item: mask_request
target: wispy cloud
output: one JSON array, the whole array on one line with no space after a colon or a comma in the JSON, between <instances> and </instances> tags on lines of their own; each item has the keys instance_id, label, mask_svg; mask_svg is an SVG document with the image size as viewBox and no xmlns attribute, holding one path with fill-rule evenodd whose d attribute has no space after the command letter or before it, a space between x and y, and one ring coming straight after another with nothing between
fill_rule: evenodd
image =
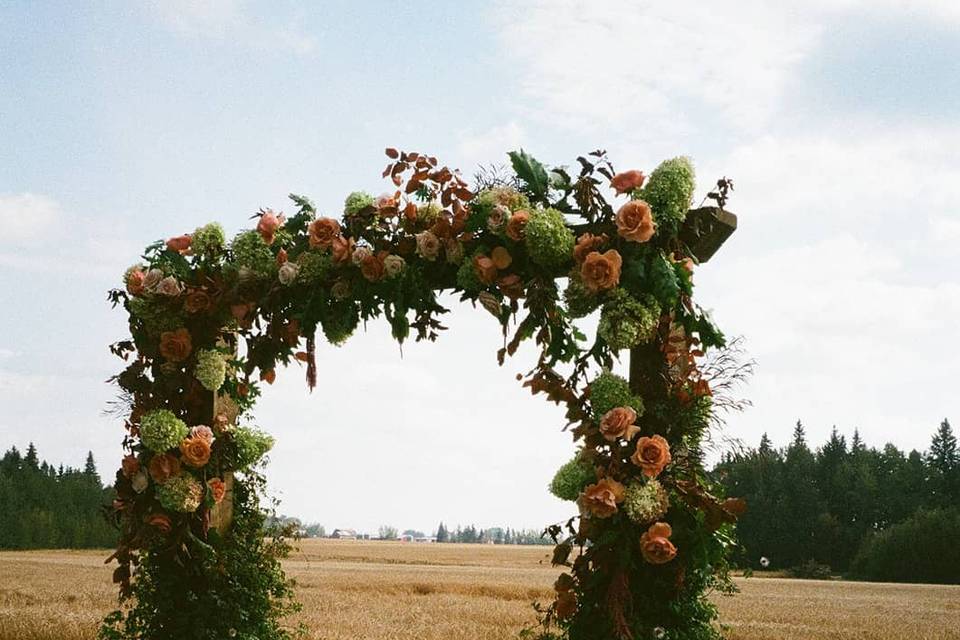
<instances>
[{"instance_id":1,"label":"wispy cloud","mask_svg":"<svg viewBox=\"0 0 960 640\"><path fill-rule=\"evenodd\" d=\"M4 231L0 236L0 246L7 245L15 245L38 240L53 229L62 215L59 204L53 199L47 196L30 193L8 195L0 194L0 226Z\"/></svg>"}]
</instances>

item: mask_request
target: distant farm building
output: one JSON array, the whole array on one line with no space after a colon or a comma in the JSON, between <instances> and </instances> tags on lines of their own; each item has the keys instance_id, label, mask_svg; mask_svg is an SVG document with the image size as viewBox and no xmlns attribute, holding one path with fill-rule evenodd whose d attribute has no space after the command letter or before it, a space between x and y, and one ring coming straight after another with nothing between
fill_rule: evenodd
<instances>
[{"instance_id":1,"label":"distant farm building","mask_svg":"<svg viewBox=\"0 0 960 640\"><path fill-rule=\"evenodd\" d=\"M356 540L358 536L356 531L352 529L335 529L331 535L331 538L336 539L352 540Z\"/></svg>"}]
</instances>

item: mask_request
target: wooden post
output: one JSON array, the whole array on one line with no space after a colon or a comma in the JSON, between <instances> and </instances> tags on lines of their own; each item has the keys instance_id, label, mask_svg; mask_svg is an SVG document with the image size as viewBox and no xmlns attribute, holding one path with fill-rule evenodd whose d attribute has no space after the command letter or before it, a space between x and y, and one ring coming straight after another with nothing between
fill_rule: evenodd
<instances>
[{"instance_id":1,"label":"wooden post","mask_svg":"<svg viewBox=\"0 0 960 640\"><path fill-rule=\"evenodd\" d=\"M233 499L235 479L233 471L228 471L222 474L222 478L225 485L225 493L221 502L213 506L210 512L210 527L217 530L222 535L226 534L232 523L234 506ZM217 408L219 392L211 392L212 405L210 411L211 426L215 422L217 415ZM227 342L221 339L218 343L218 347L226 347L230 346ZM235 427L236 418L233 418L231 426ZM232 346L236 354L236 345L235 340Z\"/></svg>"}]
</instances>

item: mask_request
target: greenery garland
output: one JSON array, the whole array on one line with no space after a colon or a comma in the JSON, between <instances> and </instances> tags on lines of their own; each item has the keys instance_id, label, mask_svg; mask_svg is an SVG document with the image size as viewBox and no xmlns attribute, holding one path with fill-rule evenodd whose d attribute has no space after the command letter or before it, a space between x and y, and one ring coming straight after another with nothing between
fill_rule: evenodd
<instances>
[{"instance_id":1,"label":"greenery garland","mask_svg":"<svg viewBox=\"0 0 960 640\"><path fill-rule=\"evenodd\" d=\"M711 420L712 388L696 364L706 349L724 347L723 335L692 301L694 254L678 237L693 194L693 167L685 157L666 161L647 178L638 170L616 173L602 151L577 159L581 171L546 167L521 150L510 154L514 176L481 175L475 193L461 176L427 155L386 149L390 161L383 173L397 188L378 197L356 191L346 198L342 218L320 216L309 199L291 195L297 211L288 217L268 209L256 213L257 226L228 241L216 223L150 246L109 297L128 312L131 338L111 346L129 364L115 379L129 403L125 457L116 479L117 498L111 516L121 531L115 575L124 607L107 618L100 632L104 639L217 638L281 639L296 634L281 622L297 606L278 562L288 548L282 537L263 538L258 467L273 440L242 420L280 365L305 361L309 386L315 386L314 337L318 328L335 345L347 340L360 323L383 315L396 339L435 340L442 328L438 290L454 289L498 318L508 342L497 354L501 363L524 340L533 339L542 351L523 385L563 406L580 452L556 476L550 490L578 504L579 515L546 531L556 541L554 563L567 569L556 582L556 600L538 608L540 625L522 632L527 638L713 638L719 636L707 589L732 589L726 570L732 523L744 504L713 497L705 480L699 446ZM619 351L633 349L634 386L609 371ZM591 342L572 321L600 309L600 328ZM626 201L616 208L601 192L608 184ZM232 524L222 514L232 499ZM562 292L557 278L569 280Z\"/></svg>"}]
</instances>

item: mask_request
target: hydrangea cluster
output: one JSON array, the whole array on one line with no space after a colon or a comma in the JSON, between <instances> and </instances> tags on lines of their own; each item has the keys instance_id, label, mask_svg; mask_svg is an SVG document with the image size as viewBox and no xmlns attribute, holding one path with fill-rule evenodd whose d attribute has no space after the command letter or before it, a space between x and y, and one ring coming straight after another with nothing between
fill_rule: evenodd
<instances>
[{"instance_id":1,"label":"hydrangea cluster","mask_svg":"<svg viewBox=\"0 0 960 640\"><path fill-rule=\"evenodd\" d=\"M203 485L191 474L186 473L173 477L157 487L157 497L163 507L171 511L186 513L191 513L197 510L202 502L205 492Z\"/></svg>"},{"instance_id":2,"label":"hydrangea cluster","mask_svg":"<svg viewBox=\"0 0 960 640\"><path fill-rule=\"evenodd\" d=\"M569 228L562 213L554 208L533 210L525 229L527 249L531 258L535 263L548 268L561 266L570 261L573 251L575 240L574 234Z\"/></svg>"},{"instance_id":3,"label":"hydrangea cluster","mask_svg":"<svg viewBox=\"0 0 960 640\"><path fill-rule=\"evenodd\" d=\"M342 300L328 306L326 313L320 318L321 326L325 336L331 344L339 346L351 337L359 324L359 311L356 303L351 300Z\"/></svg>"},{"instance_id":4,"label":"hydrangea cluster","mask_svg":"<svg viewBox=\"0 0 960 640\"><path fill-rule=\"evenodd\" d=\"M354 216L365 208L374 205L374 197L369 193L361 191L357 191L349 194L345 200L344 207L344 214L347 216Z\"/></svg>"},{"instance_id":5,"label":"hydrangea cluster","mask_svg":"<svg viewBox=\"0 0 960 640\"><path fill-rule=\"evenodd\" d=\"M640 417L644 412L644 404L641 397L633 394L630 390L628 380L607 370L605 370L590 383L589 394L591 405L595 419L599 421L603 415L612 409L619 407L631 407Z\"/></svg>"},{"instance_id":6,"label":"hydrangea cluster","mask_svg":"<svg viewBox=\"0 0 960 640\"><path fill-rule=\"evenodd\" d=\"M652 296L644 295L639 301L622 289L617 289L609 301L604 304L598 328L598 333L612 349L619 350L628 349L647 342L652 338L659 321L662 308Z\"/></svg>"},{"instance_id":7,"label":"hydrangea cluster","mask_svg":"<svg viewBox=\"0 0 960 640\"><path fill-rule=\"evenodd\" d=\"M142 417L140 427L140 435L142 443L149 449L155 452L161 453L178 446L184 438L186 438L189 432L187 425L169 410L161 409L148 412Z\"/></svg>"},{"instance_id":8,"label":"hydrangea cluster","mask_svg":"<svg viewBox=\"0 0 960 640\"><path fill-rule=\"evenodd\" d=\"M417 208L417 223L420 228L427 228L434 224L439 217L442 210L441 206L435 202L429 202L422 205Z\"/></svg>"},{"instance_id":9,"label":"hydrangea cluster","mask_svg":"<svg viewBox=\"0 0 960 640\"><path fill-rule=\"evenodd\" d=\"M477 196L473 206L478 209L487 213L497 205L504 205L511 211L523 209L529 209L530 203L526 195L521 193L515 189L510 187L497 187L482 191Z\"/></svg>"},{"instance_id":10,"label":"hydrangea cluster","mask_svg":"<svg viewBox=\"0 0 960 640\"><path fill-rule=\"evenodd\" d=\"M226 240L223 228L219 223L208 223L210 224L197 228L191 236L191 248L194 253L198 255L215 256L221 254L226 246Z\"/></svg>"},{"instance_id":11,"label":"hydrangea cluster","mask_svg":"<svg viewBox=\"0 0 960 640\"><path fill-rule=\"evenodd\" d=\"M183 325L183 316L178 309L172 308L161 299L155 297L137 296L131 298L128 303L131 314L141 320L146 331L152 334L158 334L164 331L175 330Z\"/></svg>"},{"instance_id":12,"label":"hydrangea cluster","mask_svg":"<svg viewBox=\"0 0 960 640\"><path fill-rule=\"evenodd\" d=\"M233 431L232 436L236 449L237 467L241 469L246 468L254 464L268 452L274 446L274 439L262 431L253 427L240 426Z\"/></svg>"},{"instance_id":13,"label":"hydrangea cluster","mask_svg":"<svg viewBox=\"0 0 960 640\"><path fill-rule=\"evenodd\" d=\"M674 230L682 223L692 202L695 185L695 172L691 160L686 157L678 157L662 162L651 174L644 187L635 191L633 197L647 202L652 209L654 218L658 226Z\"/></svg>"},{"instance_id":14,"label":"hydrangea cluster","mask_svg":"<svg viewBox=\"0 0 960 640\"><path fill-rule=\"evenodd\" d=\"M596 473L592 466L577 455L558 469L549 486L550 492L558 498L570 501L575 501L586 486L596 482Z\"/></svg>"},{"instance_id":15,"label":"hydrangea cluster","mask_svg":"<svg viewBox=\"0 0 960 640\"><path fill-rule=\"evenodd\" d=\"M215 391L219 390L225 381L226 371L226 360L223 354L215 350L202 350L197 353L197 362L194 373L197 380L209 391Z\"/></svg>"},{"instance_id":16,"label":"hydrangea cluster","mask_svg":"<svg viewBox=\"0 0 960 640\"><path fill-rule=\"evenodd\" d=\"M570 274L567 286L563 292L564 300L566 304L568 313L573 318L581 318L585 317L599 308L602 302L602 297L588 290L584 284L578 273L575 271Z\"/></svg>"},{"instance_id":17,"label":"hydrangea cluster","mask_svg":"<svg viewBox=\"0 0 960 640\"><path fill-rule=\"evenodd\" d=\"M473 257L477 255L481 255L483 251L478 251L469 259L465 259L458 268L456 276L457 286L467 292L475 292L483 290L486 286L478 277L474 268Z\"/></svg>"},{"instance_id":18,"label":"hydrangea cluster","mask_svg":"<svg viewBox=\"0 0 960 640\"><path fill-rule=\"evenodd\" d=\"M658 480L652 479L645 482L634 481L627 485L623 506L625 512L629 518L638 524L645 524L657 520L663 516L669 507L669 498L667 492Z\"/></svg>"},{"instance_id":19,"label":"hydrangea cluster","mask_svg":"<svg viewBox=\"0 0 960 640\"><path fill-rule=\"evenodd\" d=\"M296 259L299 266L297 277L299 281L308 285L313 285L321 283L327 279L332 267L332 262L330 254L313 251L305 251Z\"/></svg>"},{"instance_id":20,"label":"hydrangea cluster","mask_svg":"<svg viewBox=\"0 0 960 640\"><path fill-rule=\"evenodd\" d=\"M270 248L256 230L250 230L239 233L231 243L231 249L233 253L234 261L239 267L244 267L259 275L269 275L276 267L276 261Z\"/></svg>"}]
</instances>

